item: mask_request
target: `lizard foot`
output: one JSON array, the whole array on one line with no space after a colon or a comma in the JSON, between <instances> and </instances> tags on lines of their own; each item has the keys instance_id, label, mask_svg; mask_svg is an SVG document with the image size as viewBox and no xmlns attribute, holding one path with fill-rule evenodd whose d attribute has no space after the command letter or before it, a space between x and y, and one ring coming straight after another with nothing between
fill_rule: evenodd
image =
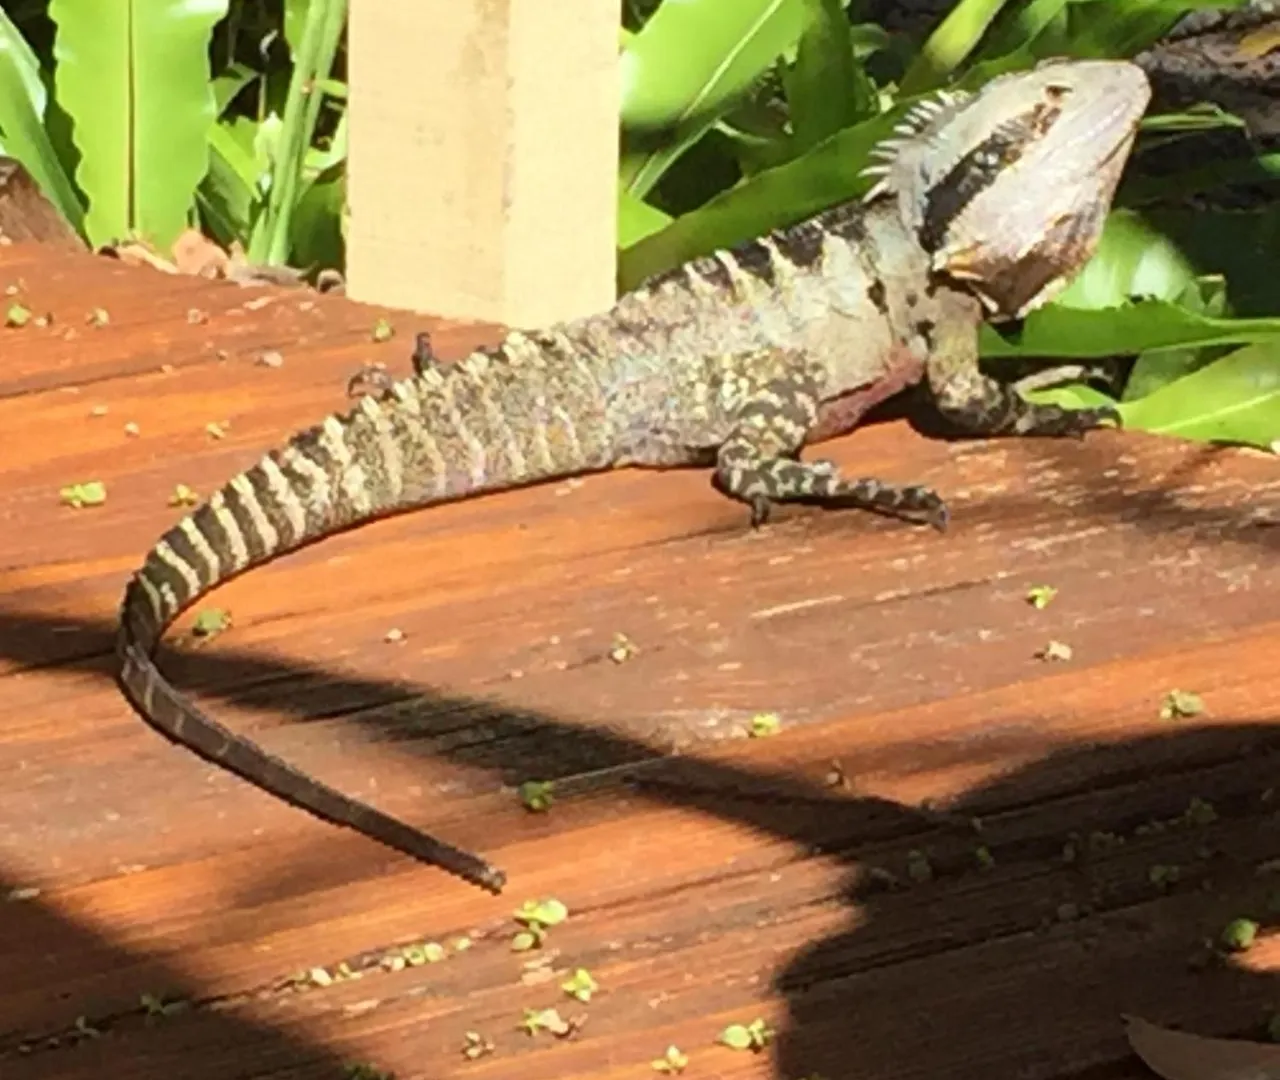
<instances>
[{"instance_id":1,"label":"lizard foot","mask_svg":"<svg viewBox=\"0 0 1280 1080\"><path fill-rule=\"evenodd\" d=\"M768 520L773 503L788 502L817 506L826 509L861 509L912 522L930 525L942 532L947 526L948 511L941 497L930 488L917 485L893 485L871 478L845 479L831 461L802 462L777 458L716 470L715 483L722 492L751 506L751 527L758 528Z\"/></svg>"},{"instance_id":2,"label":"lizard foot","mask_svg":"<svg viewBox=\"0 0 1280 1080\"><path fill-rule=\"evenodd\" d=\"M1066 409L1052 405L1034 405L1026 408L1017 419L1014 430L1019 435L1038 437L1070 437L1081 438L1089 431L1108 426L1118 428L1122 426L1121 416L1116 408L1108 407Z\"/></svg>"},{"instance_id":3,"label":"lizard foot","mask_svg":"<svg viewBox=\"0 0 1280 1080\"><path fill-rule=\"evenodd\" d=\"M377 396L386 393L396 380L382 362L371 362L363 365L360 370L353 374L347 384L347 397L352 398L369 395Z\"/></svg>"}]
</instances>

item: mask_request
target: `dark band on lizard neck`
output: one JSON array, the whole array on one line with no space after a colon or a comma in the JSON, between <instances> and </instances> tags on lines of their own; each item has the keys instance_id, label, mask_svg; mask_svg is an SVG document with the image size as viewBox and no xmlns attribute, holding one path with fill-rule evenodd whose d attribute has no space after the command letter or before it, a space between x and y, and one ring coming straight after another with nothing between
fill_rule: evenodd
<instances>
[{"instance_id":1,"label":"dark band on lizard neck","mask_svg":"<svg viewBox=\"0 0 1280 1080\"><path fill-rule=\"evenodd\" d=\"M1030 110L998 128L959 159L942 180L930 190L926 199L918 236L922 248L930 254L943 247L950 228L977 196L992 185L1011 165L1018 161L1028 147L1048 131L1062 110L1059 105L1039 103Z\"/></svg>"}]
</instances>

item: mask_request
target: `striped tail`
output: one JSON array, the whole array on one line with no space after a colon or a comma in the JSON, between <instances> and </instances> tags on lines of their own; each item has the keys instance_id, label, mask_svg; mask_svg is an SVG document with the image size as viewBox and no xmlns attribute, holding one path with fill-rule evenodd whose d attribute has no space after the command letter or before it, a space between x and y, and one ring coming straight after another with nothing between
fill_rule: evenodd
<instances>
[{"instance_id":1,"label":"striped tail","mask_svg":"<svg viewBox=\"0 0 1280 1080\"><path fill-rule=\"evenodd\" d=\"M353 411L299 434L227 484L160 538L126 588L117 642L118 680L123 692L148 723L170 739L279 798L336 825L352 828L390 847L496 893L502 890L506 875L479 857L451 846L316 781L208 716L167 682L152 658L161 636L178 615L213 588L246 569L348 527L409 508L606 466L604 447L582 445L567 415L568 429L519 405L555 392L567 372L550 370L526 347L529 341L516 335L497 356L473 355L446 375L432 370L394 386L378 400L366 396Z\"/></svg>"}]
</instances>

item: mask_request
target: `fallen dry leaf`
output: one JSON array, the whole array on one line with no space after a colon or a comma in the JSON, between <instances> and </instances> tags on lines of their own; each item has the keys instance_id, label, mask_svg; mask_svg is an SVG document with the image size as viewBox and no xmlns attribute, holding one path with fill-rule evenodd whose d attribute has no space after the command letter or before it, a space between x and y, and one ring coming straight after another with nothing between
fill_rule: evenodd
<instances>
[{"instance_id":1,"label":"fallen dry leaf","mask_svg":"<svg viewBox=\"0 0 1280 1080\"><path fill-rule=\"evenodd\" d=\"M1212 1038L1171 1030L1133 1016L1125 1016L1126 1036L1133 1051L1153 1071L1166 1080L1280 1080L1280 1045L1239 1040Z\"/></svg>"},{"instance_id":2,"label":"fallen dry leaf","mask_svg":"<svg viewBox=\"0 0 1280 1080\"><path fill-rule=\"evenodd\" d=\"M214 279L225 277L229 259L227 253L198 230L188 228L174 242L171 249L174 263L180 273Z\"/></svg>"}]
</instances>

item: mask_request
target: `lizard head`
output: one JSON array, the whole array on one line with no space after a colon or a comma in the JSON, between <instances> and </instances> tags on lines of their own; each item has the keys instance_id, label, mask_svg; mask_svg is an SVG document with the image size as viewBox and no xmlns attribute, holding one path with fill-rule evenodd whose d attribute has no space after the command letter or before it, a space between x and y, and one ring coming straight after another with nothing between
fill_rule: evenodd
<instances>
[{"instance_id":1,"label":"lizard head","mask_svg":"<svg viewBox=\"0 0 1280 1080\"><path fill-rule=\"evenodd\" d=\"M947 93L918 104L895 130L899 137L881 144L874 153L880 159L867 171L881 177L866 199L896 197L903 221L931 257L933 271L970 287L996 320L1022 317L1060 292L1094 252L1151 90L1144 71L1130 62L1050 60L1029 71L997 77L972 95Z\"/></svg>"}]
</instances>

